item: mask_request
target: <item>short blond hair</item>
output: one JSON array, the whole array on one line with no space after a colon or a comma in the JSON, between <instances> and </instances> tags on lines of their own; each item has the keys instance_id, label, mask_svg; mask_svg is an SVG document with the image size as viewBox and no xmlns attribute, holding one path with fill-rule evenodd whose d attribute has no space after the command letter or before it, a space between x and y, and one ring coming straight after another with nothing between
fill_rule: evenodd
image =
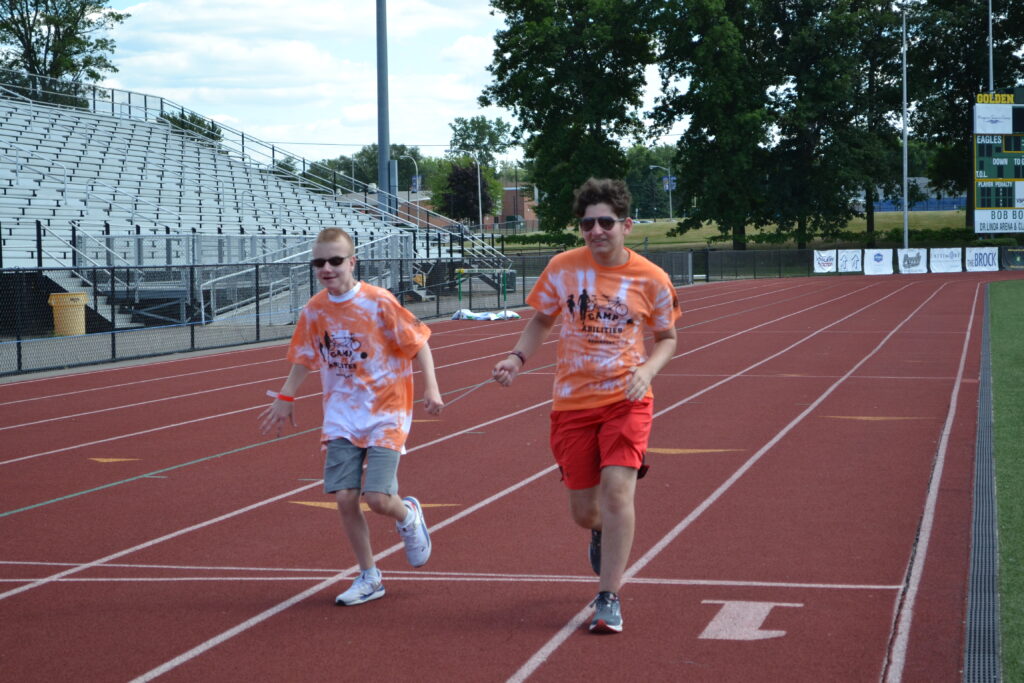
<instances>
[{"instance_id":1,"label":"short blond hair","mask_svg":"<svg viewBox=\"0 0 1024 683\"><path fill-rule=\"evenodd\" d=\"M319 243L339 241L346 241L354 254L355 244L353 239L349 233L342 229L337 227L330 227L321 230L316 237L316 242Z\"/></svg>"}]
</instances>

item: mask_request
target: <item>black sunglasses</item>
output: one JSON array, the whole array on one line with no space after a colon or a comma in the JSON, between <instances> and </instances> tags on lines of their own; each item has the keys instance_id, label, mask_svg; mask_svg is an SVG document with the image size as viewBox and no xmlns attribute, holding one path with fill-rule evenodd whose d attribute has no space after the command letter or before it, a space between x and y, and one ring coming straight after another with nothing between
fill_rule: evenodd
<instances>
[{"instance_id":1,"label":"black sunglasses","mask_svg":"<svg viewBox=\"0 0 1024 683\"><path fill-rule=\"evenodd\" d=\"M328 264L335 267L342 265L345 260L351 257L334 256L329 258L314 258L310 260L310 265L315 268L321 268Z\"/></svg>"},{"instance_id":2,"label":"black sunglasses","mask_svg":"<svg viewBox=\"0 0 1024 683\"><path fill-rule=\"evenodd\" d=\"M597 223L603 230L611 230L616 223L625 221L625 218L617 218L610 216L602 216L598 217L585 217L580 219L580 226L583 231L590 231Z\"/></svg>"}]
</instances>

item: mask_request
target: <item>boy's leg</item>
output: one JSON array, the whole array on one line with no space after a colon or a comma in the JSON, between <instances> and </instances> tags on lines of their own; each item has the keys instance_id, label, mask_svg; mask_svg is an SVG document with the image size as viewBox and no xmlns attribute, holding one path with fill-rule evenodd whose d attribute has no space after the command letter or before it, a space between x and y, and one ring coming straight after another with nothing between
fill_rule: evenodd
<instances>
[{"instance_id":1,"label":"boy's leg","mask_svg":"<svg viewBox=\"0 0 1024 683\"><path fill-rule=\"evenodd\" d=\"M637 470L631 468L616 466L607 466L602 471L598 495L598 503L600 512L601 546L601 567L599 590L618 593L626 567L634 537L635 523L634 497L637 479Z\"/></svg>"},{"instance_id":2,"label":"boy's leg","mask_svg":"<svg viewBox=\"0 0 1024 683\"><path fill-rule=\"evenodd\" d=\"M399 452L383 448L370 447L367 452L367 463L364 490L366 501L371 510L390 517L396 521L396 527L404 542L407 559L412 566L419 567L427 562L431 553L431 542L420 504L415 498L409 497L403 499L398 496L397 470L400 458Z\"/></svg>"},{"instance_id":3,"label":"boy's leg","mask_svg":"<svg viewBox=\"0 0 1024 683\"><path fill-rule=\"evenodd\" d=\"M360 489L344 489L335 492L343 528L355 554L361 570L366 570L374 567L373 555L370 543L370 536L368 526L364 515L360 507Z\"/></svg>"}]
</instances>

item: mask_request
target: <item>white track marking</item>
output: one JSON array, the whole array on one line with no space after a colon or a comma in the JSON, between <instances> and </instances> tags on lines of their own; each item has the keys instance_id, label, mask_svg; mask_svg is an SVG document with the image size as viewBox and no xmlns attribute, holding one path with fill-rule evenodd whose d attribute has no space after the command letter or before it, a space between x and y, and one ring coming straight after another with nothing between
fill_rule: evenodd
<instances>
[{"instance_id":1,"label":"white track marking","mask_svg":"<svg viewBox=\"0 0 1024 683\"><path fill-rule=\"evenodd\" d=\"M343 572L324 580L310 588L295 595L240 624L212 638L184 653L138 677L132 681L149 681L187 662L219 644L237 635L348 577L358 570L358 565ZM493 495L458 514L432 526L432 530L436 531L471 513L512 493L554 470L556 466L551 466ZM384 551L375 555L374 559L379 560L405 547L399 543Z\"/></svg>"},{"instance_id":2,"label":"white track marking","mask_svg":"<svg viewBox=\"0 0 1024 683\"><path fill-rule=\"evenodd\" d=\"M0 600L41 586L51 582L124 556L244 513L320 485L323 480L317 480L311 483L283 494L272 497L207 521L185 528L107 556L98 560L79 565L48 577L0 594ZM434 530L440 529L494 501L512 491L556 469L552 465L500 493L490 497L431 527ZM550 402L550 400L505 415L435 440L408 449L406 453L411 453L434 444L453 438L467 431L498 422L535 409ZM401 542L384 552L390 554L405 546Z\"/></svg>"},{"instance_id":3,"label":"white track marking","mask_svg":"<svg viewBox=\"0 0 1024 683\"><path fill-rule=\"evenodd\" d=\"M26 427L50 422L87 416L112 411L138 407L166 401L195 397L220 391L248 386L276 380L283 380L286 376L281 376L237 384L217 387L194 392L170 396L100 409L48 418L36 421L4 426L0 426L0 431Z\"/></svg>"},{"instance_id":4,"label":"white track marking","mask_svg":"<svg viewBox=\"0 0 1024 683\"><path fill-rule=\"evenodd\" d=\"M809 405L747 460L709 496L695 508L624 573L623 584L628 582L667 547L677 537L720 498L773 447L808 416L830 395L883 347L900 329L944 288L944 283L897 325L870 351L839 379L832 384ZM531 675L585 622L591 611L589 606L582 609L564 626L514 674L509 679L510 683L524 681ZM655 414L656 417L692 399L690 396ZM830 327L861 311L857 311L826 327ZM889 297L905 289L907 285L889 295ZM710 389L710 387L695 395L699 395ZM874 304L868 304L862 311ZM808 337L818 334L819 330ZM759 363L749 367L756 367Z\"/></svg>"},{"instance_id":5,"label":"white track marking","mask_svg":"<svg viewBox=\"0 0 1024 683\"><path fill-rule=\"evenodd\" d=\"M886 683L897 683L901 681L905 663L916 598L926 562L930 539L932 535L935 513L950 437L955 419L977 305L980 286L977 284L964 338L958 371L936 455L915 549L910 558L909 575L905 592L901 597L896 635L892 643L885 677Z\"/></svg>"},{"instance_id":6,"label":"white track marking","mask_svg":"<svg viewBox=\"0 0 1024 683\"><path fill-rule=\"evenodd\" d=\"M145 549L166 541L231 518L315 487L319 483L313 483L264 500L205 521L176 531L87 563L78 565L48 577L42 578L8 591L0 593L0 600L8 598L53 582L68 576Z\"/></svg>"},{"instance_id":7,"label":"white track marking","mask_svg":"<svg viewBox=\"0 0 1024 683\"><path fill-rule=\"evenodd\" d=\"M269 361L263 361L185 373L132 381L128 382L53 394L49 394L4 402L0 402L0 407L41 400L47 400L98 391L104 391L168 380L177 379L198 375L204 375L209 373L240 369L246 367L280 362L280 358ZM67 379L67 375L63 375L62 379ZM108 372L115 369L109 368Z\"/></svg>"}]
</instances>

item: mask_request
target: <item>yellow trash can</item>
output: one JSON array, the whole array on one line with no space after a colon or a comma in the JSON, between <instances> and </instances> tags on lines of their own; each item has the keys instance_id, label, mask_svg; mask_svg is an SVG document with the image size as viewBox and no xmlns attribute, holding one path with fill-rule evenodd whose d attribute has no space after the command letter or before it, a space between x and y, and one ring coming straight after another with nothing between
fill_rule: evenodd
<instances>
[{"instance_id":1,"label":"yellow trash can","mask_svg":"<svg viewBox=\"0 0 1024 683\"><path fill-rule=\"evenodd\" d=\"M88 298L87 294L82 292L70 292L68 293L54 293L49 296L48 301L53 310L54 332L56 336L68 336L85 334L85 308Z\"/></svg>"}]
</instances>

